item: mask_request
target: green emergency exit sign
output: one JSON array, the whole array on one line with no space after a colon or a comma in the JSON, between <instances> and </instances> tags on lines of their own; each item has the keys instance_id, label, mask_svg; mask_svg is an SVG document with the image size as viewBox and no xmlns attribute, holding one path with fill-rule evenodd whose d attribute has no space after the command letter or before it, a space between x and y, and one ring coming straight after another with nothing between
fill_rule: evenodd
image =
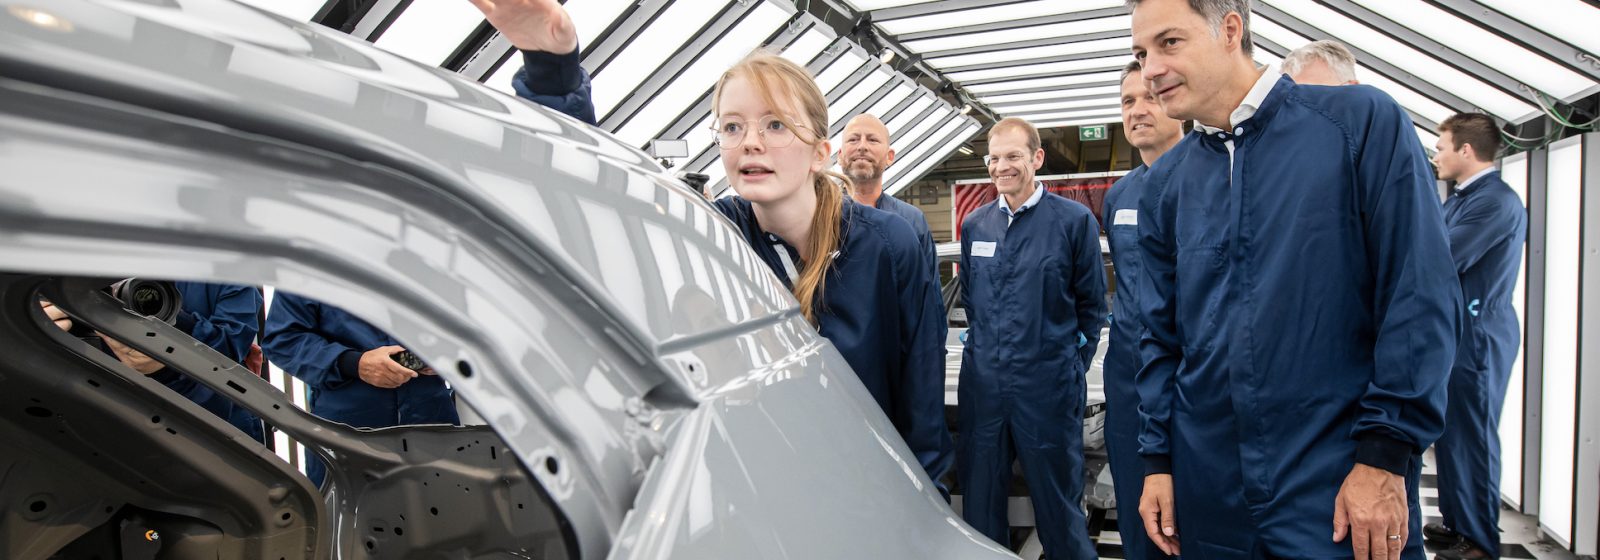
<instances>
[{"instance_id":1,"label":"green emergency exit sign","mask_svg":"<svg viewBox=\"0 0 1600 560\"><path fill-rule=\"evenodd\" d=\"M1079 135L1080 141L1092 141L1105 140L1107 137L1107 127L1104 125L1096 125L1092 126L1083 126L1079 127Z\"/></svg>"}]
</instances>

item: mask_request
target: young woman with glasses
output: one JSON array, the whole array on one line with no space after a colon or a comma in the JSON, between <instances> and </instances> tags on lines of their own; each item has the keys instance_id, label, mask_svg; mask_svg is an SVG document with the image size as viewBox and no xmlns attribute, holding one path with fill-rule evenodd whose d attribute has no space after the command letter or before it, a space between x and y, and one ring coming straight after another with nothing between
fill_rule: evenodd
<instances>
[{"instance_id":1,"label":"young woman with glasses","mask_svg":"<svg viewBox=\"0 0 1600 560\"><path fill-rule=\"evenodd\" d=\"M794 293L804 316L837 348L896 427L922 467L946 498L949 494L938 481L952 462L952 446L944 415L944 349L945 317L912 227L898 216L854 203L844 192L849 179L826 169L831 149L827 139L829 120L824 96L807 70L779 56L758 52L737 63L721 77L714 92L715 136L730 185L739 196L716 200L714 205L739 227L748 244Z\"/></svg>"}]
</instances>

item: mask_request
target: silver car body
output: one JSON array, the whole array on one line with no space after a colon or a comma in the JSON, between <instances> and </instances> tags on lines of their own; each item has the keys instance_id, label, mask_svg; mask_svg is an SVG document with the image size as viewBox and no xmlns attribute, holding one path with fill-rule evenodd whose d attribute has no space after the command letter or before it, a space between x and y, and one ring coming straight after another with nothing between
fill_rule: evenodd
<instances>
[{"instance_id":1,"label":"silver car body","mask_svg":"<svg viewBox=\"0 0 1600 560\"><path fill-rule=\"evenodd\" d=\"M0 269L68 275L145 276L271 286L334 303L395 336L439 371L504 440L570 521L576 550L585 558L1013 558L969 529L938 495L890 424L838 353L801 318L794 301L717 212L636 150L596 129L442 71L413 63L328 28L293 22L225 0L0 0L0 211Z\"/></svg>"}]
</instances>

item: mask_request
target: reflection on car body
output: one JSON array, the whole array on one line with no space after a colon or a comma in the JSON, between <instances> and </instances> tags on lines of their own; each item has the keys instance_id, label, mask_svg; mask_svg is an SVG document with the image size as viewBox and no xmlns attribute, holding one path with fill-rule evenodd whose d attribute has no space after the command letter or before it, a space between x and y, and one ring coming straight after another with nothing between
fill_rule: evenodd
<instances>
[{"instance_id":1,"label":"reflection on car body","mask_svg":"<svg viewBox=\"0 0 1600 560\"><path fill-rule=\"evenodd\" d=\"M222 0L151 3L61 0L44 7L58 27L0 9L0 203L0 328L28 344L4 347L0 455L17 477L5 479L4 557L47 557L111 519L137 519L145 541L189 556L285 558L441 556L635 558L1012 558L969 530L935 492L890 424L834 349L801 318L791 297L704 201L637 151L594 129L436 69L420 67L332 30L270 17L203 17L247 8ZM403 341L489 423L486 428L421 426L359 432L290 410L281 394L179 338L83 291L75 277L130 276L265 285L333 302ZM37 313L40 294L54 295L91 323L223 393L330 458L337 475L321 494L259 444L239 440L229 427L111 362L61 340Z\"/></svg>"}]
</instances>

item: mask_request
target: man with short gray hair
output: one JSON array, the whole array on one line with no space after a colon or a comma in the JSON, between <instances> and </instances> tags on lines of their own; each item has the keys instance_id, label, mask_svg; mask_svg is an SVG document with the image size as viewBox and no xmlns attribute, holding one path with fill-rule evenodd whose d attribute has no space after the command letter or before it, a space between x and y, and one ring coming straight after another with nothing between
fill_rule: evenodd
<instances>
[{"instance_id":1,"label":"man with short gray hair","mask_svg":"<svg viewBox=\"0 0 1600 560\"><path fill-rule=\"evenodd\" d=\"M1309 43L1292 51L1285 58L1282 65L1282 71L1298 84L1307 85L1324 85L1329 86L1358 84L1355 56L1342 44L1328 39Z\"/></svg>"}]
</instances>

